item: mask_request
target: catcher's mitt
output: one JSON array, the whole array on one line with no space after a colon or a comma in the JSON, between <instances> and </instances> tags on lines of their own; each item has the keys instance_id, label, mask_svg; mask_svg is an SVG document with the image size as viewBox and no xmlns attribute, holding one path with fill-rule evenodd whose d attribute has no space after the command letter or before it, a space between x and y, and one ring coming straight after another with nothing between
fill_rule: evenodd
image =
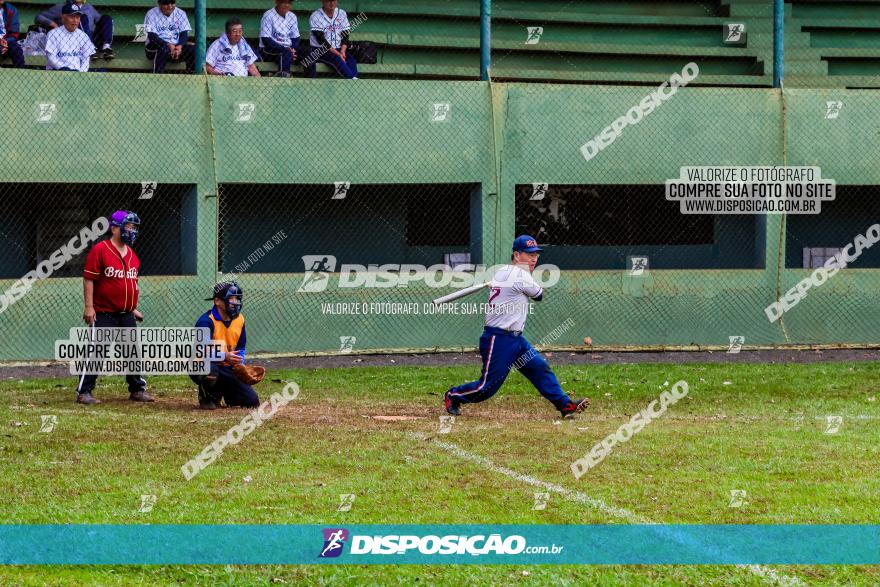
<instances>
[{"instance_id":1,"label":"catcher's mitt","mask_svg":"<svg viewBox=\"0 0 880 587\"><path fill-rule=\"evenodd\" d=\"M246 365L238 363L232 367L232 371L237 380L245 384L250 385L256 384L263 380L265 373L265 368L260 366Z\"/></svg>"}]
</instances>

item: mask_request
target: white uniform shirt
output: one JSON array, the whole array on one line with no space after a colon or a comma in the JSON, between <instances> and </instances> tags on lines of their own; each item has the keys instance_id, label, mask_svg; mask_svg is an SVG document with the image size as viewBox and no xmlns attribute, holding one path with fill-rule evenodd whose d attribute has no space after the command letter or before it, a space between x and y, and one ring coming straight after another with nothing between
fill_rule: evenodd
<instances>
[{"instance_id":1,"label":"white uniform shirt","mask_svg":"<svg viewBox=\"0 0 880 587\"><path fill-rule=\"evenodd\" d=\"M235 76L248 76L248 66L256 61L257 57L254 51L243 37L237 45L231 45L225 32L221 37L212 43L206 53L206 62L219 72L225 74L231 74Z\"/></svg>"},{"instance_id":2,"label":"white uniform shirt","mask_svg":"<svg viewBox=\"0 0 880 587\"><path fill-rule=\"evenodd\" d=\"M6 34L5 24L4 21L3 10L0 10L0 38L3 38Z\"/></svg>"},{"instance_id":3,"label":"white uniform shirt","mask_svg":"<svg viewBox=\"0 0 880 587\"><path fill-rule=\"evenodd\" d=\"M156 33L164 42L176 45L179 40L180 33L192 30L187 16L184 10L179 8L175 8L171 15L167 17L161 12L159 7L155 6L146 13L144 24L145 33Z\"/></svg>"},{"instance_id":4,"label":"white uniform shirt","mask_svg":"<svg viewBox=\"0 0 880 587\"><path fill-rule=\"evenodd\" d=\"M342 41L342 32L351 29L350 23L344 10L337 8L332 17L328 17L324 11L319 9L313 12L310 17L309 22L312 33L310 36L310 43L314 46L319 46L320 44L314 34L314 31L319 31L323 33L326 40L333 49L339 49Z\"/></svg>"},{"instance_id":5,"label":"white uniform shirt","mask_svg":"<svg viewBox=\"0 0 880 587\"><path fill-rule=\"evenodd\" d=\"M291 39L300 37L297 18L293 12L289 12L282 18L278 13L274 7L264 13L261 20L260 31L260 48L264 48L262 37L268 37L272 39L280 45L287 47L291 47Z\"/></svg>"},{"instance_id":6,"label":"white uniform shirt","mask_svg":"<svg viewBox=\"0 0 880 587\"><path fill-rule=\"evenodd\" d=\"M490 307L486 315L486 326L515 331L522 331L529 311L530 300L543 294L542 289L527 270L514 265L505 265L495 273L490 291L489 300Z\"/></svg>"},{"instance_id":7,"label":"white uniform shirt","mask_svg":"<svg viewBox=\"0 0 880 587\"><path fill-rule=\"evenodd\" d=\"M47 56L46 70L55 70L67 68L82 72L89 71L90 56L97 51L87 34L79 28L70 33L63 25L50 31L47 36L45 51Z\"/></svg>"}]
</instances>

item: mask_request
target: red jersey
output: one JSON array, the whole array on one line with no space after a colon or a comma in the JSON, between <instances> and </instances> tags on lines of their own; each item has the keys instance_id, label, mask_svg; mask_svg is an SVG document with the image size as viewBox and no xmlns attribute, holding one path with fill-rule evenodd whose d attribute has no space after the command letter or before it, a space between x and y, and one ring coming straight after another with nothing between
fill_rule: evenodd
<instances>
[{"instance_id":1,"label":"red jersey","mask_svg":"<svg viewBox=\"0 0 880 587\"><path fill-rule=\"evenodd\" d=\"M108 238L96 244L88 251L83 274L84 278L94 281L94 308L96 312L129 312L137 308L138 300L138 277L140 262L130 245L124 258Z\"/></svg>"}]
</instances>

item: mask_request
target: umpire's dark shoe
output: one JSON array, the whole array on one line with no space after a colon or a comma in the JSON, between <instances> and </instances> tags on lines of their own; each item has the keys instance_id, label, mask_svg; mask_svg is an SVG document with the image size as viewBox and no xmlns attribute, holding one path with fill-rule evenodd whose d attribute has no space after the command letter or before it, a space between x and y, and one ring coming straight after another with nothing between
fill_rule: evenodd
<instances>
[{"instance_id":1,"label":"umpire's dark shoe","mask_svg":"<svg viewBox=\"0 0 880 587\"><path fill-rule=\"evenodd\" d=\"M460 416L461 412L459 408L460 405L458 401L450 396L450 392L448 390L444 396L444 406L446 411L451 415L456 416Z\"/></svg>"},{"instance_id":2,"label":"umpire's dark shoe","mask_svg":"<svg viewBox=\"0 0 880 587\"><path fill-rule=\"evenodd\" d=\"M560 411L562 418L567 419L573 417L577 413L582 411L588 407L591 401L587 398L580 399L574 398L567 406Z\"/></svg>"},{"instance_id":3,"label":"umpire's dark shoe","mask_svg":"<svg viewBox=\"0 0 880 587\"><path fill-rule=\"evenodd\" d=\"M140 391L131 393L129 399L136 402L153 402L154 398L144 391Z\"/></svg>"},{"instance_id":4,"label":"umpire's dark shoe","mask_svg":"<svg viewBox=\"0 0 880 587\"><path fill-rule=\"evenodd\" d=\"M199 397L199 409L208 410L213 410L218 409L219 406L212 400L207 398Z\"/></svg>"},{"instance_id":5,"label":"umpire's dark shoe","mask_svg":"<svg viewBox=\"0 0 880 587\"><path fill-rule=\"evenodd\" d=\"M92 396L92 394L87 392L87 393L78 394L76 401L76 403L82 404L86 404L88 405L101 403L100 401Z\"/></svg>"}]
</instances>

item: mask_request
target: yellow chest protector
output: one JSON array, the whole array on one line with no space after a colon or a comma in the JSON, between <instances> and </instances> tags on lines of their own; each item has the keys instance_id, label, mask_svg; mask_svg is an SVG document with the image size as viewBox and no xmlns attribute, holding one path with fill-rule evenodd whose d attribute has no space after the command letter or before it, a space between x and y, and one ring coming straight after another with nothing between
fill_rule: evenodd
<instances>
[{"instance_id":1,"label":"yellow chest protector","mask_svg":"<svg viewBox=\"0 0 880 587\"><path fill-rule=\"evenodd\" d=\"M241 314L231 321L227 328L223 321L218 319L214 316L214 312L210 312L209 317L213 324L213 334L212 339L224 343L224 351L229 352L235 350L241 335L245 323L244 318Z\"/></svg>"}]
</instances>

